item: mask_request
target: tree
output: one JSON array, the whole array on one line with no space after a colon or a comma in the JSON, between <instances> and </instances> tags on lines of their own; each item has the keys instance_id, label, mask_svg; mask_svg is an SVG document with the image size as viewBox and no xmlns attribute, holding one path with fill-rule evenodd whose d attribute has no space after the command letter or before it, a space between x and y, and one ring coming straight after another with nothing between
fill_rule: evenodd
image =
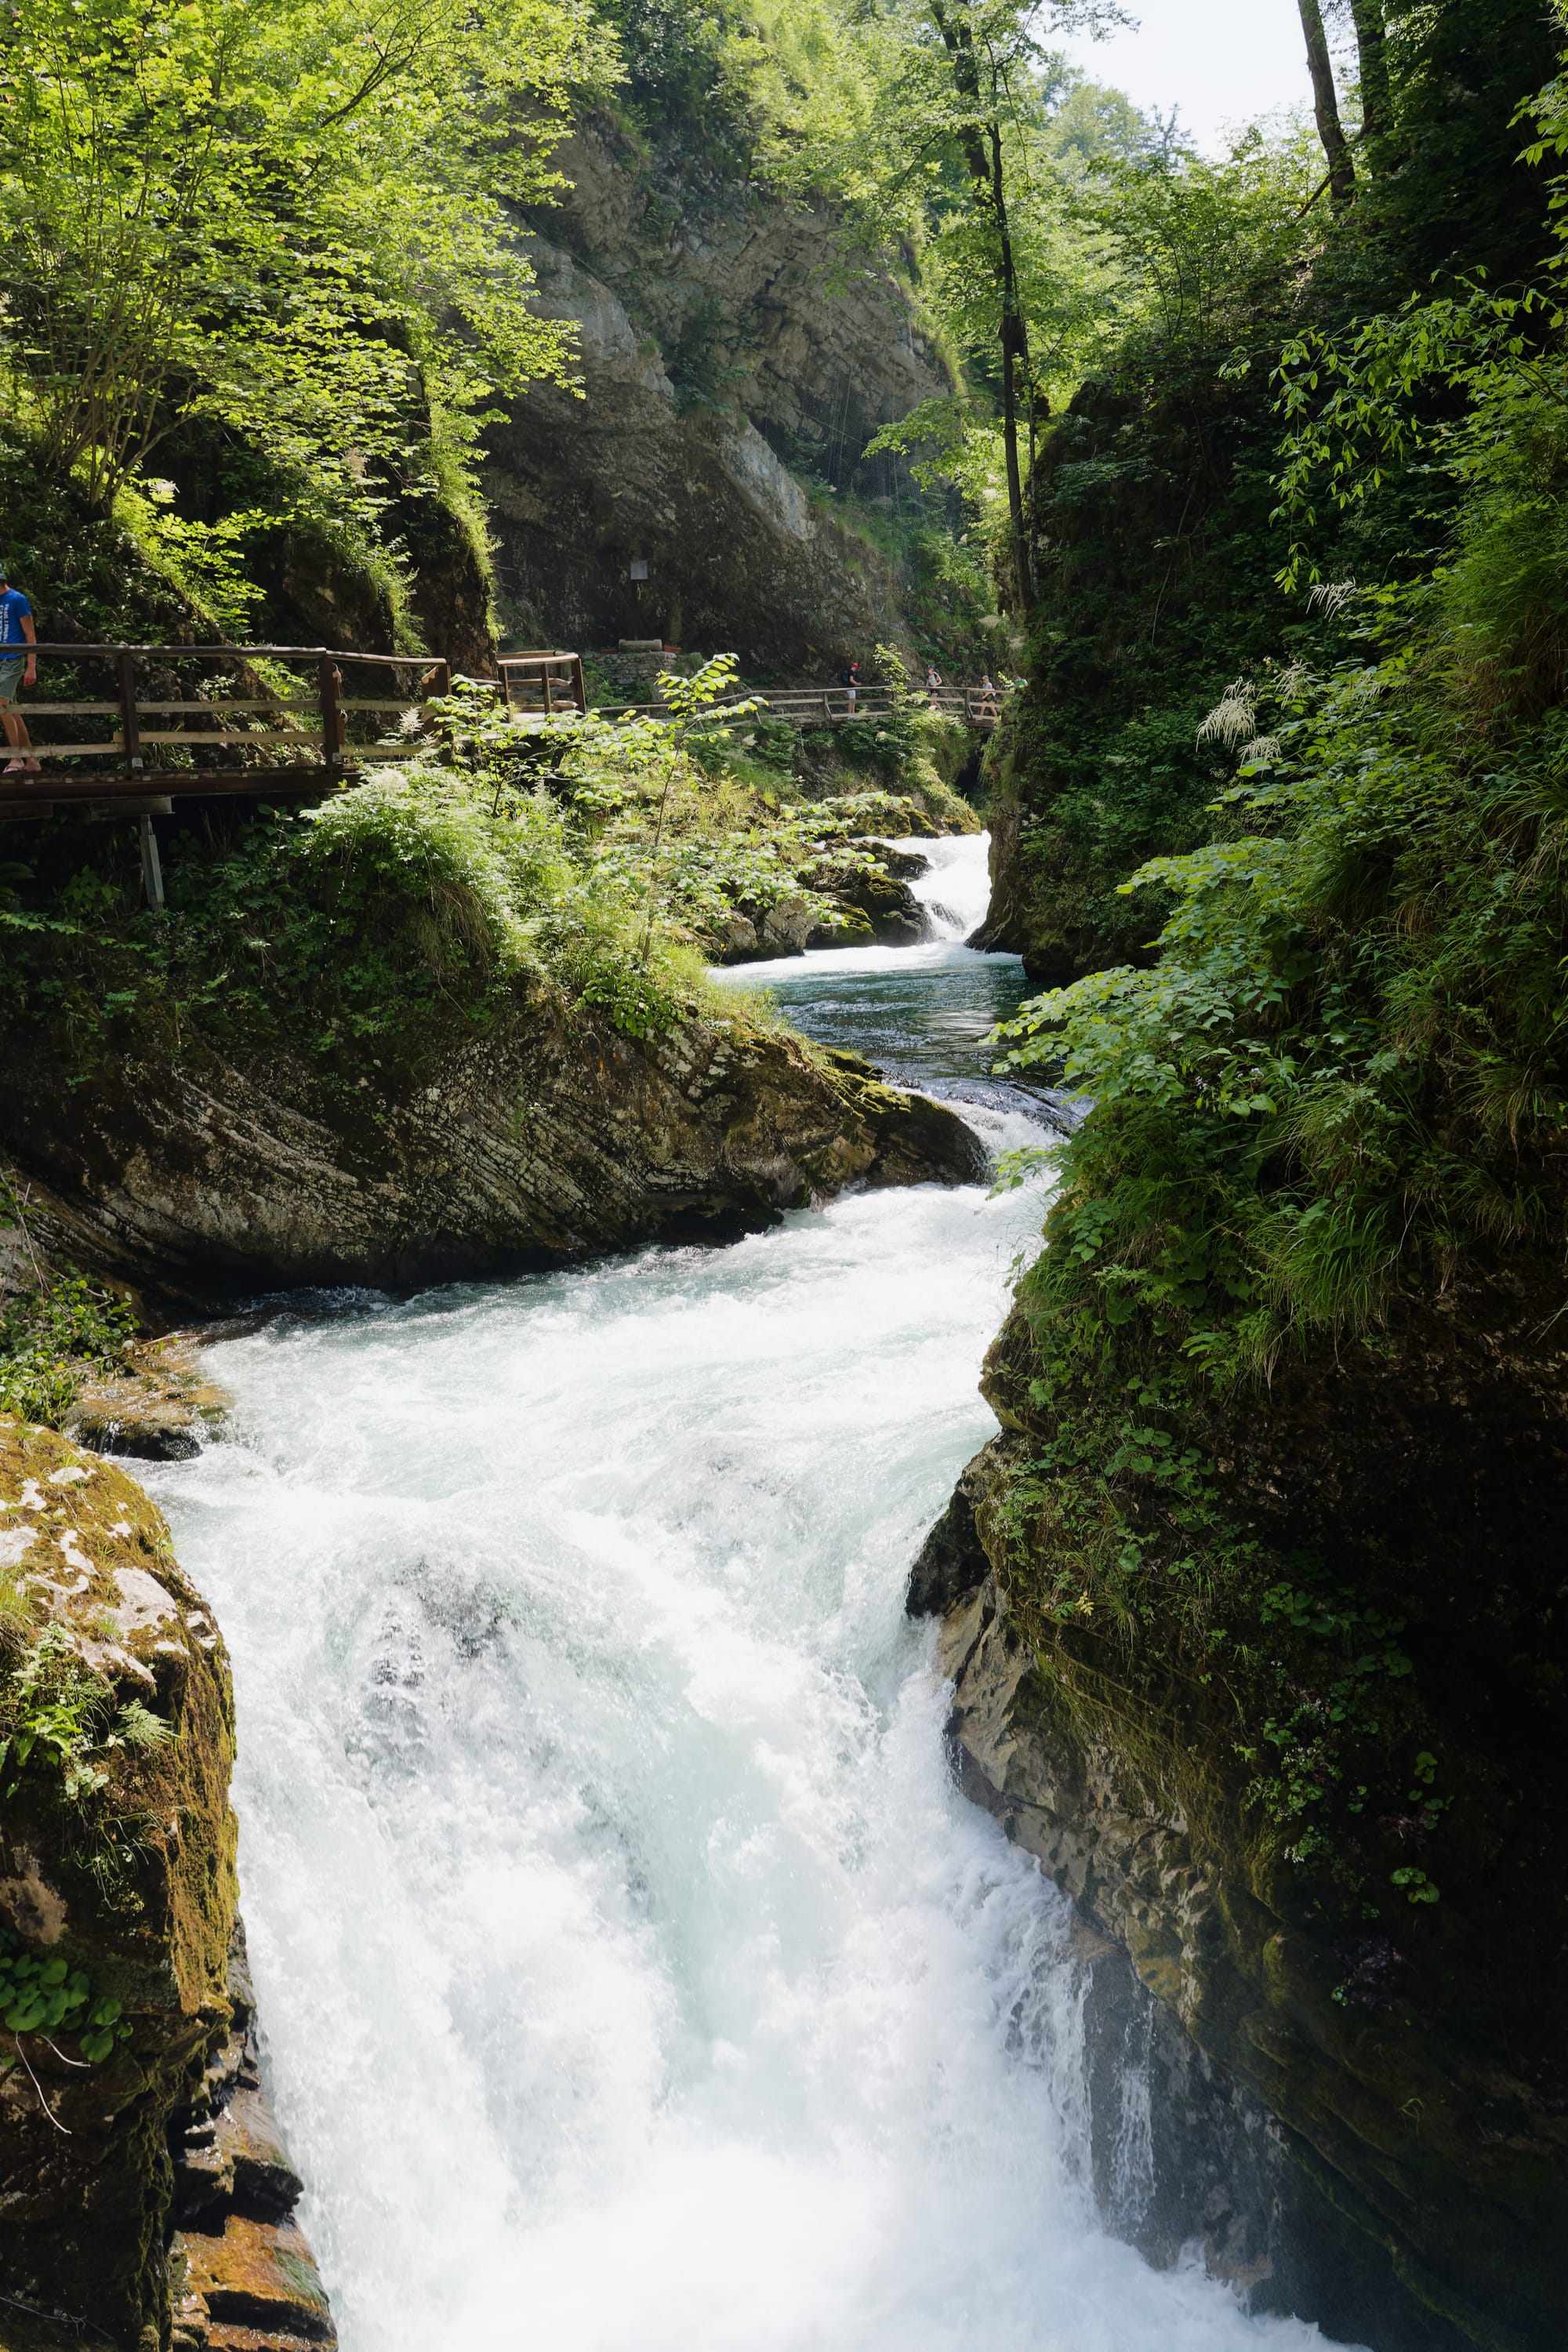
<instances>
[{"instance_id":1,"label":"tree","mask_svg":"<svg viewBox=\"0 0 1568 2352\"><path fill-rule=\"evenodd\" d=\"M1001 425L1007 497L1010 563L1018 614L1026 622L1034 613L1036 592L1019 446L1020 404L1026 406L1032 443L1042 395L1033 365L1015 230L1012 162L1018 159L1023 114L1035 92L1031 84L1047 56L1037 36L1044 22L1060 29L1072 23L1095 28L1123 20L1121 10L1105 0L924 0L920 11L939 36L947 66L946 128L963 157L975 215L990 254L998 298L996 340L1000 366Z\"/></svg>"},{"instance_id":2,"label":"tree","mask_svg":"<svg viewBox=\"0 0 1568 2352\"><path fill-rule=\"evenodd\" d=\"M1051 242L1052 215L1071 174L1044 140L1046 96L1070 89L1071 78L1039 38L1046 28L1122 21L1114 0L867 0L853 11L858 56L873 55L879 89L868 118L863 102L825 134L802 141L795 177L826 182L858 199L883 233L900 217L923 257L925 284L940 316L976 361L994 362L1007 510L1005 569L1019 615L1027 620L1036 604L1022 443L1048 406L1031 348L1031 327L1045 308L1039 255ZM895 426L874 446L908 446ZM973 436L947 433L955 449Z\"/></svg>"},{"instance_id":3,"label":"tree","mask_svg":"<svg viewBox=\"0 0 1568 2352\"><path fill-rule=\"evenodd\" d=\"M999 346L1002 379L1002 421L1014 577L1019 614L1026 621L1034 614L1035 588L1018 446L1018 383L1031 382L1027 325L1020 301L1004 156L1002 120L1011 98L1010 78L1035 48L1026 28L1027 13L1007 5L974 5L973 0L931 0L931 15L947 52L959 104L952 125L972 182L974 201L994 247L1000 297Z\"/></svg>"},{"instance_id":4,"label":"tree","mask_svg":"<svg viewBox=\"0 0 1568 2352\"><path fill-rule=\"evenodd\" d=\"M1393 124L1393 91L1387 55L1387 37L1382 0L1349 0L1357 45L1362 114L1362 137L1370 143L1386 137Z\"/></svg>"},{"instance_id":5,"label":"tree","mask_svg":"<svg viewBox=\"0 0 1568 2352\"><path fill-rule=\"evenodd\" d=\"M1341 121L1330 49L1319 0L1298 0L1306 43L1308 65L1313 90L1315 118L1327 163L1329 184L1334 204L1342 205L1352 202L1356 189L1353 158Z\"/></svg>"},{"instance_id":6,"label":"tree","mask_svg":"<svg viewBox=\"0 0 1568 2352\"><path fill-rule=\"evenodd\" d=\"M528 314L532 276L510 230L502 199L544 194L570 83L608 68L574 0L495 0L481 17L469 0L195 0L162 13L143 0L33 0L0 23L0 240L11 297L2 355L46 463L100 510L185 415L205 412L247 426L276 446L300 441L351 484L400 441L430 399L472 413L491 392L564 371L567 352L560 330Z\"/></svg>"}]
</instances>

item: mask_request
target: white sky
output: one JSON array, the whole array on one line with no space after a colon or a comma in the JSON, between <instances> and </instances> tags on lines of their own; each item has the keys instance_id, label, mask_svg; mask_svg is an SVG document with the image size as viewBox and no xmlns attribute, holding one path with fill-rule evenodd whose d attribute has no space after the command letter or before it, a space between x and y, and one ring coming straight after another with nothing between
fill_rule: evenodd
<instances>
[{"instance_id":1,"label":"white sky","mask_svg":"<svg viewBox=\"0 0 1568 2352\"><path fill-rule=\"evenodd\" d=\"M1311 101L1297 0L1123 0L1140 29L1097 42L1079 37L1058 43L1092 79L1122 89L1143 110L1165 112L1175 103L1187 136L1205 151L1215 151L1223 126Z\"/></svg>"}]
</instances>

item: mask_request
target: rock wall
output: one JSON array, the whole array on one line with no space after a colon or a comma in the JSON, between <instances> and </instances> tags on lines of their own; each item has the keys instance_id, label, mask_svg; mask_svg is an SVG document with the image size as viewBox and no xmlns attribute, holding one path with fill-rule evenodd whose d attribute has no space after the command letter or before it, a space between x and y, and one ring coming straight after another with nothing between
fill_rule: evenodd
<instances>
[{"instance_id":1,"label":"rock wall","mask_svg":"<svg viewBox=\"0 0 1568 2352\"><path fill-rule=\"evenodd\" d=\"M305 2187L293 2166L261 2078L256 2042L256 2003L246 1958L243 1928L237 1923L227 1966L230 2028L183 2098L170 2126L175 2230L169 2258L173 2322L170 2352L333 2352L337 2338L326 2294L308 2242L292 2216Z\"/></svg>"},{"instance_id":2,"label":"rock wall","mask_svg":"<svg viewBox=\"0 0 1568 2352\"><path fill-rule=\"evenodd\" d=\"M106 2339L128 2352L289 2352L335 2342L323 2290L288 2216L300 2189L267 2118L249 2040L254 2011L237 1934L234 1819L228 1802L234 1714L222 1635L174 1559L161 1515L121 1470L55 1433L0 1420L0 1561L7 1603L0 1622L0 1952L42 1989L80 1992L58 2023L11 2000L0 2089L0 2344L25 2350ZM56 1708L92 1687L102 1700L85 1718L95 1745L71 1758L54 1755L65 1718L39 1714L64 1661ZM165 1728L159 1743L134 1736L124 1711L130 1702ZM253 2289L268 2265L292 2283L287 2295ZM199 2234L174 2243L176 2197ZM31 1671L37 1696L24 1705L18 1687Z\"/></svg>"},{"instance_id":3,"label":"rock wall","mask_svg":"<svg viewBox=\"0 0 1568 2352\"><path fill-rule=\"evenodd\" d=\"M562 1263L658 1237L724 1239L854 1184L977 1181L987 1164L978 1139L946 1108L880 1085L871 1066L737 1019L694 1018L669 1035L633 1039L592 1008L572 1009L542 981L519 983L509 1007L489 1026L414 1072L376 1066L374 1083L333 1078L284 1053L226 1054L187 1031L181 1059L129 1053L61 1088L53 1041L43 1030L17 1046L0 1112L0 1139L35 1187L30 1221L52 1246L132 1283L196 1302L305 1283L406 1285Z\"/></svg>"},{"instance_id":4,"label":"rock wall","mask_svg":"<svg viewBox=\"0 0 1568 2352\"><path fill-rule=\"evenodd\" d=\"M603 118L582 125L559 156L571 189L528 224L542 314L578 322L583 394L535 386L488 436L484 482L497 548L503 620L517 639L592 646L639 637L737 651L751 672L822 675L839 660L900 634L898 575L873 547L813 502L785 459L804 451L845 488L875 427L949 388L942 365L919 331L906 290L882 257L858 247L826 205L785 202L720 177L679 152L647 154Z\"/></svg>"},{"instance_id":5,"label":"rock wall","mask_svg":"<svg viewBox=\"0 0 1568 2352\"><path fill-rule=\"evenodd\" d=\"M1568 2264L1568 2071L1557 1996L1568 1918L1563 1850L1562 1525L1568 1485L1560 1284L1540 1290L1501 1275L1456 1285L1436 1307L1408 1309L1386 1334L1279 1367L1266 1412L1232 1405L1219 1479L1262 1560L1326 1555L1362 1608L1399 1627L1408 1676L1385 1704L1419 1706L1445 1801L1428 1813L1420 1790L1329 1790L1329 1846L1305 1863L1258 1801L1268 1691L1246 1661L1277 1638L1267 1619L1216 1603L1228 1632L1209 1644L1183 1638L1152 1597L1118 1618L1091 1591L1076 1508L1093 1483L1049 1466L1050 1426L1034 1390L1031 1335L1016 1313L990 1356L984 1386L1005 1432L971 1466L911 1572L910 1609L942 1615L941 1656L954 1690L951 1729L963 1783L1128 1955L1140 1979L1223 2080L1268 2122L1299 2223L1262 2247L1270 2272L1288 2255L1306 2312L1384 2352L1543 2352L1559 2341ZM1281 1700L1330 1706L1331 1652L1313 1670L1310 1633L1278 1685Z\"/></svg>"}]
</instances>

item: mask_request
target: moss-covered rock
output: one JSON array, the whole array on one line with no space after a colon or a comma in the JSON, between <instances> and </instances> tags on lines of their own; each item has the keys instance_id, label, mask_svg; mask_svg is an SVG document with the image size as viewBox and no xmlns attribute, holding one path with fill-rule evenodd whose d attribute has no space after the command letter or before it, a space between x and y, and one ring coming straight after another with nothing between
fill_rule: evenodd
<instances>
[{"instance_id":1,"label":"moss-covered rock","mask_svg":"<svg viewBox=\"0 0 1568 2352\"><path fill-rule=\"evenodd\" d=\"M1047 1382L1026 1312L1016 1312L993 1351L984 1385L1005 1432L971 1468L917 1564L910 1606L945 1612L942 1645L967 1785L1131 1958L1141 1978L1205 2052L1279 2118L1325 2230L1342 2229L1358 2263L1375 2254L1403 2316L1376 2343L1539 2352L1558 2342L1568 2273L1568 2080L1558 2002L1568 1914L1564 1849L1563 1549L1568 1466L1561 1283L1473 1265L1436 1302L1409 1302L1374 1339L1324 1345L1280 1362L1267 1399L1244 1392L1143 1444L1090 1446L1083 1398ZM1158 1444L1207 1456L1204 1480L1160 1484Z\"/></svg>"},{"instance_id":2,"label":"moss-covered rock","mask_svg":"<svg viewBox=\"0 0 1568 2352\"><path fill-rule=\"evenodd\" d=\"M234 1718L226 1654L203 1599L176 1565L162 1517L140 1488L119 1469L54 1433L0 1422L0 1548L5 1602L0 1656L0 1923L25 1954L63 1963L89 1980L93 2002L121 2005L109 2053L84 2064L80 2017L55 2031L10 2033L0 2084L0 2270L5 2292L146 2352L166 2342L170 2317L165 2258L172 2174L165 2133L189 2069L229 2026L226 1959L236 1909L235 1824L228 1801Z\"/></svg>"},{"instance_id":3,"label":"moss-covered rock","mask_svg":"<svg viewBox=\"0 0 1568 2352\"><path fill-rule=\"evenodd\" d=\"M147 1460L192 1459L228 1411L227 1394L202 1370L190 1335L175 1334L128 1341L119 1360L107 1367L89 1367L59 1423L67 1434L98 1452Z\"/></svg>"}]
</instances>

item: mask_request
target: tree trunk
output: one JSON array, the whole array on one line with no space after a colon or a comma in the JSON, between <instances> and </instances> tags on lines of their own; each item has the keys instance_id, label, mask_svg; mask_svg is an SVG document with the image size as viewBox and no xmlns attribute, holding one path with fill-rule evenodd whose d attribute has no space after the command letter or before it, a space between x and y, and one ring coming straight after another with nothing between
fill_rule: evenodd
<instances>
[{"instance_id":1,"label":"tree trunk","mask_svg":"<svg viewBox=\"0 0 1568 2352\"><path fill-rule=\"evenodd\" d=\"M1385 137L1393 128L1393 98L1386 50L1386 36L1383 0L1350 0L1357 43L1363 134L1370 142Z\"/></svg>"},{"instance_id":2,"label":"tree trunk","mask_svg":"<svg viewBox=\"0 0 1568 2352\"><path fill-rule=\"evenodd\" d=\"M957 137L971 175L976 201L990 215L998 238L1002 300L999 339L1003 378L1003 425L1013 564L1020 618L1027 624L1035 609L1034 575L1026 515L1018 440L1017 369L1021 361L1026 383L1032 384L1026 324L1020 306L1005 198L1005 182L999 116L994 105L982 106L979 66L969 25L952 16L941 0L932 0L932 16L950 57L955 89L974 110L971 120L959 127Z\"/></svg>"},{"instance_id":3,"label":"tree trunk","mask_svg":"<svg viewBox=\"0 0 1568 2352\"><path fill-rule=\"evenodd\" d=\"M1331 193L1336 205L1353 201L1355 184L1353 162L1340 118L1331 65L1320 0L1299 0L1300 13L1306 41L1309 68L1313 89L1316 121L1328 167Z\"/></svg>"},{"instance_id":4,"label":"tree trunk","mask_svg":"<svg viewBox=\"0 0 1568 2352\"><path fill-rule=\"evenodd\" d=\"M1003 425L1015 574L1020 617L1026 624L1035 611L1035 587L1019 457L1017 400L1017 364L1022 363L1026 383L1031 379L1026 323L1019 305L1014 257L1007 215L1000 127L994 119L989 126L992 175L992 206L998 235L1003 272L1001 337L1003 370Z\"/></svg>"}]
</instances>

